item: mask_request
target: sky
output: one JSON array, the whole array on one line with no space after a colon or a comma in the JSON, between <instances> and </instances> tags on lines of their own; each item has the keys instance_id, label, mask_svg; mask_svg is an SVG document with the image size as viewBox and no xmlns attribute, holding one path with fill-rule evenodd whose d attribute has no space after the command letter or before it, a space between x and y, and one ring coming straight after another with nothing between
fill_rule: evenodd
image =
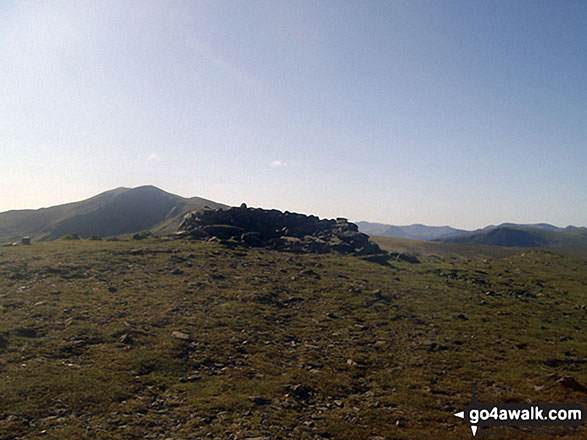
<instances>
[{"instance_id":1,"label":"sky","mask_svg":"<svg viewBox=\"0 0 587 440\"><path fill-rule=\"evenodd\" d=\"M232 205L244 202L252 206L401 225L419 223L472 229L503 222L587 225L587 1L439 1L219 0L212 1L138 0L5 0L0 3L0 211L44 207L83 199L119 186L132 187L149 184L186 197L197 196Z\"/></svg>"}]
</instances>

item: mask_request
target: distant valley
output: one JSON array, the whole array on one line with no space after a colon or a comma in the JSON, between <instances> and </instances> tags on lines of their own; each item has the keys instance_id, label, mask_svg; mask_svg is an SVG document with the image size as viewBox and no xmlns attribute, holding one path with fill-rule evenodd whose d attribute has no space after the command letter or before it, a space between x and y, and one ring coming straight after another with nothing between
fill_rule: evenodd
<instances>
[{"instance_id":1,"label":"distant valley","mask_svg":"<svg viewBox=\"0 0 587 440\"><path fill-rule=\"evenodd\" d=\"M465 234L471 231L456 229L449 226L428 226L421 224L416 224L404 226L398 226L386 224L365 222L364 220L356 222L360 231L369 235L374 235L388 237L413 239L418 240L433 240L446 237Z\"/></svg>"}]
</instances>

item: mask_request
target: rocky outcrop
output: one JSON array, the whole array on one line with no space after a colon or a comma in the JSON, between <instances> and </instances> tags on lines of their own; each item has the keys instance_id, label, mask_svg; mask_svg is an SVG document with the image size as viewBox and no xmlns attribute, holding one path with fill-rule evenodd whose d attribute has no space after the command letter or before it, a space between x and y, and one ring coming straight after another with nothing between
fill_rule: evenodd
<instances>
[{"instance_id":1,"label":"rocky outcrop","mask_svg":"<svg viewBox=\"0 0 587 440\"><path fill-rule=\"evenodd\" d=\"M322 253L338 252L337 253L371 257L377 255L380 262L386 260L388 254L371 241L366 234L360 233L357 226L341 217L335 220L319 219L317 216L247 207L245 204L227 209L206 209L187 214L180 226L177 235L197 239L218 239L227 243L237 243L250 247L260 247L297 252Z\"/></svg>"}]
</instances>

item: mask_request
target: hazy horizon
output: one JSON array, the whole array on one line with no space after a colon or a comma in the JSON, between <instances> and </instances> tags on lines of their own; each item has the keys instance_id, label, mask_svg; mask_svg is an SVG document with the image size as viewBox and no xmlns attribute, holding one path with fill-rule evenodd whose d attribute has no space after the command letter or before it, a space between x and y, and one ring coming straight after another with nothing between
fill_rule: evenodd
<instances>
[{"instance_id":1,"label":"hazy horizon","mask_svg":"<svg viewBox=\"0 0 587 440\"><path fill-rule=\"evenodd\" d=\"M377 221L372 221L359 218L348 218L352 222L367 222L365 223L388 225L403 227L410 226L446 227L455 227L452 225L441 225L417 223L403 224L394 224ZM122 186L110 189L80 200L71 200L64 203L66 204L80 202L109 191L120 189L135 189L139 187L132 188ZM275 209L279 209L272 206L263 206L251 205L244 201L240 203L246 203L249 208ZM175 194L175 195L186 198L197 197L219 203L223 203L222 201L214 200L205 197ZM34 208L23 208L23 210L34 210L50 208L57 205L49 205L45 206L41 206ZM560 228L564 228L568 226L587 227L584 225L573 225L569 224L565 225L557 224L550 224ZM471 231L489 226L496 226L499 224L485 224L474 228L470 228ZM145 184L138 187L152 186L168 193L170 193L163 188L159 188L153 185ZM300 213L308 215L312 214L317 215L315 212L302 212ZM11 211L13 210L1 211L0 214ZM227 205L231 206L237 206L241 204L237 204ZM290 210L285 208L279 210L284 211ZM467 229L465 228L455 228L458 229ZM509 222L501 222L504 223L511 223Z\"/></svg>"},{"instance_id":2,"label":"hazy horizon","mask_svg":"<svg viewBox=\"0 0 587 440\"><path fill-rule=\"evenodd\" d=\"M56 1L6 2L0 8L0 156L2 160L0 211L40 208L82 200L114 188L152 185L187 198L196 196L231 205L240 204L397 225L445 225L470 230L499 223L548 223L559 226L587 226L587 50L587 2L510 2L428 1L400 2L170 1Z\"/></svg>"}]
</instances>

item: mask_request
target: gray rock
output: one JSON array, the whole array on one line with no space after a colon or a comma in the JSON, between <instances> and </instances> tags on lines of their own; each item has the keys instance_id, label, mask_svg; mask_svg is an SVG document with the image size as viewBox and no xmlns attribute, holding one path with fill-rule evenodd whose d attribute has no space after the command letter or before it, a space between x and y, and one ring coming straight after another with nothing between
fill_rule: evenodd
<instances>
[{"instance_id":1,"label":"gray rock","mask_svg":"<svg viewBox=\"0 0 587 440\"><path fill-rule=\"evenodd\" d=\"M246 232L241 235L241 241L242 241L248 245L254 247L258 247L263 246L263 241L260 234L257 232Z\"/></svg>"},{"instance_id":2,"label":"gray rock","mask_svg":"<svg viewBox=\"0 0 587 440\"><path fill-rule=\"evenodd\" d=\"M293 386L292 386L290 390L290 391L294 398L298 399L299 400L307 400L313 396L314 390L310 387L301 384L297 384Z\"/></svg>"},{"instance_id":3,"label":"gray rock","mask_svg":"<svg viewBox=\"0 0 587 440\"><path fill-rule=\"evenodd\" d=\"M173 337L177 339L188 341L191 339L189 335L185 333L178 331L173 331L172 334Z\"/></svg>"},{"instance_id":4,"label":"gray rock","mask_svg":"<svg viewBox=\"0 0 587 440\"><path fill-rule=\"evenodd\" d=\"M244 229L239 227L228 225L220 224L215 225L209 225L202 228L203 231L210 235L215 236L221 239L228 239L234 237L240 237L245 231Z\"/></svg>"},{"instance_id":5,"label":"gray rock","mask_svg":"<svg viewBox=\"0 0 587 440\"><path fill-rule=\"evenodd\" d=\"M204 230L199 228L196 228L189 231L189 234L192 238L197 239L202 239L210 237L210 234L209 234L205 231Z\"/></svg>"},{"instance_id":6,"label":"gray rock","mask_svg":"<svg viewBox=\"0 0 587 440\"><path fill-rule=\"evenodd\" d=\"M367 235L359 232L357 226L342 217L335 220L320 219L316 216L246 207L243 203L241 206L227 209L206 209L186 215L179 229L182 238L188 236L197 239L213 239L226 244L268 248L293 252L327 253L334 252L363 256L365 255L386 254L378 245L370 241Z\"/></svg>"},{"instance_id":7,"label":"gray rock","mask_svg":"<svg viewBox=\"0 0 587 440\"><path fill-rule=\"evenodd\" d=\"M259 396L251 396L250 395L249 400L256 405L267 405L271 403L271 399Z\"/></svg>"}]
</instances>

